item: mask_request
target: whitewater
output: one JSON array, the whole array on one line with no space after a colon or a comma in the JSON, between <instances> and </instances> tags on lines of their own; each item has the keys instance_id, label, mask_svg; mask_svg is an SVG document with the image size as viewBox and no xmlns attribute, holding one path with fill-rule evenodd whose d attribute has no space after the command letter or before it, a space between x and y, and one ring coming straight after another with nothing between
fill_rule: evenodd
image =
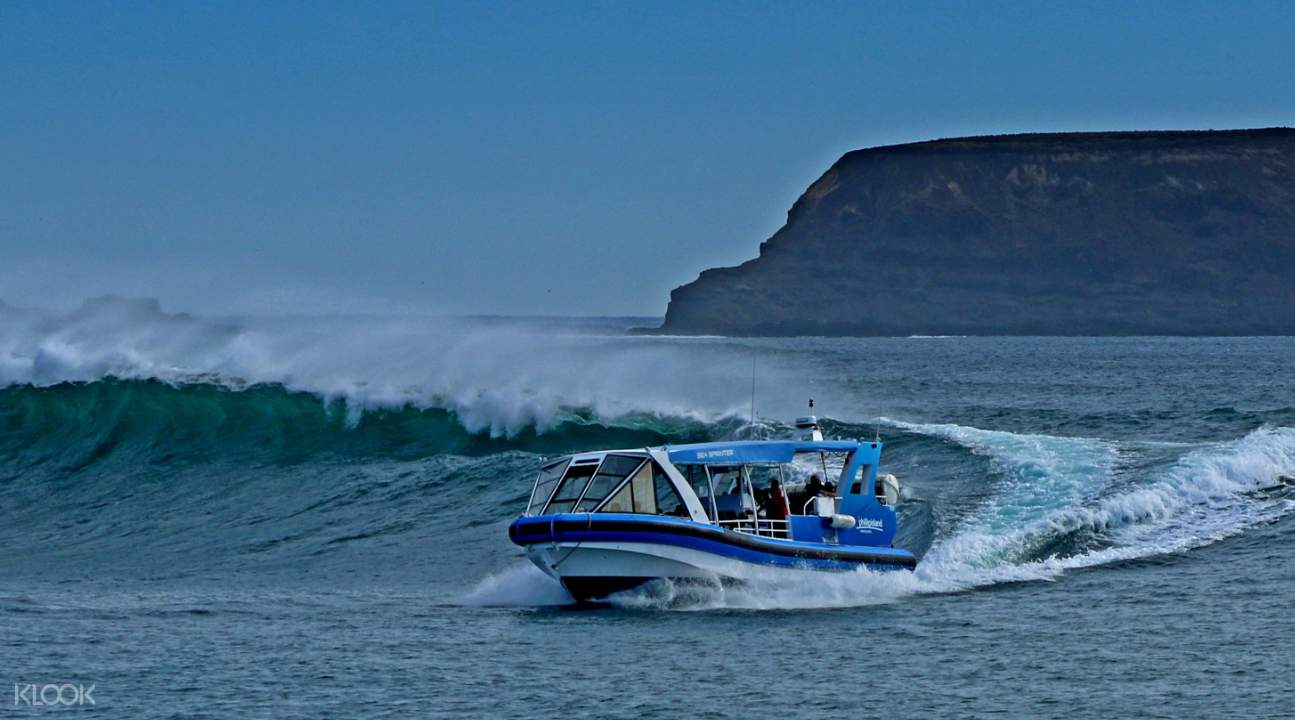
<instances>
[{"instance_id":1,"label":"whitewater","mask_svg":"<svg viewBox=\"0 0 1295 720\"><path fill-rule=\"evenodd\" d=\"M1039 717L1277 715L1286 707L1291 674L1289 597L1295 590L1295 494L1280 478L1295 476L1295 341L1290 338L746 338L653 336L628 331L646 318L198 317L145 300L98 298L67 311L0 306L0 616L15 639L0 650L0 666L97 681L100 700L131 717L248 713L248 702L219 688L237 684L252 698L278 687L310 688L303 705L256 705L255 716L364 715L364 703L399 691L413 713L450 716L476 708L488 694L501 713L565 717L724 716L794 703L816 717L973 716L1003 710ZM654 584L599 610L572 610L562 589L529 565L505 537L542 459L570 451L781 435L812 396L831 436L883 438L883 465L905 481L898 542L921 558L915 573L849 573L806 584L754 572L741 587L703 589ZM859 672L863 686L849 697L822 695L813 675ZM755 423L749 418L752 361L757 369ZM778 661L752 663L754 649L770 647ZM1102 693L1080 692L1096 676L1108 678ZM149 695L178 697L170 707L149 705ZM646 691L697 686L697 695Z\"/></svg>"}]
</instances>

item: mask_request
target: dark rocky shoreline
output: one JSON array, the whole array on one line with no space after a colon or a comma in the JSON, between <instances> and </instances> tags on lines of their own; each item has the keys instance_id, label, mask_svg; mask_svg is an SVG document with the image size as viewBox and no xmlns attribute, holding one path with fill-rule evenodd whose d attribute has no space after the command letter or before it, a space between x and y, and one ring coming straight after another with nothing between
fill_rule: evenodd
<instances>
[{"instance_id":1,"label":"dark rocky shoreline","mask_svg":"<svg viewBox=\"0 0 1295 720\"><path fill-rule=\"evenodd\" d=\"M744 335L1295 335L1295 129L1274 128L1257 130L1038 134L961 138L858 150L844 155L794 203L785 226L760 246L759 256L736 267L711 269L673 291L661 333Z\"/></svg>"}]
</instances>

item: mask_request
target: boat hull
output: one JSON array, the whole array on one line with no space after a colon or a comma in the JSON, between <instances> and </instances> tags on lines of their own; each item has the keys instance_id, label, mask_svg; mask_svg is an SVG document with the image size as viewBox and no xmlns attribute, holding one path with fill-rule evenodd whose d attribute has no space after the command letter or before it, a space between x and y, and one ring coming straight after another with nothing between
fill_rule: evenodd
<instances>
[{"instance_id":1,"label":"boat hull","mask_svg":"<svg viewBox=\"0 0 1295 720\"><path fill-rule=\"evenodd\" d=\"M561 542L527 546L527 557L539 568L561 583L577 601L585 602L635 588L653 580L666 579L678 584L695 583L713 586L720 579L733 575L738 568L730 567L699 554L694 557L677 549L647 544L590 542L586 543Z\"/></svg>"},{"instance_id":2,"label":"boat hull","mask_svg":"<svg viewBox=\"0 0 1295 720\"><path fill-rule=\"evenodd\" d=\"M529 559L539 568L562 583L579 602L596 599L658 579L711 585L742 581L757 571L774 574L816 572L841 572L867 568L875 570L912 569L916 559L905 550L856 546L838 546L759 537L685 520L657 516L572 514L521 518L510 527L510 538L526 550Z\"/></svg>"}]
</instances>

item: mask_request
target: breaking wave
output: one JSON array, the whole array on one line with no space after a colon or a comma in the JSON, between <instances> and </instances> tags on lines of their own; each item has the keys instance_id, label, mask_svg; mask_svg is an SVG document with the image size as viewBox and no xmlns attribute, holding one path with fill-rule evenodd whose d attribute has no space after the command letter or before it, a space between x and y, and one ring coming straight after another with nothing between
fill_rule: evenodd
<instances>
[{"instance_id":1,"label":"breaking wave","mask_svg":"<svg viewBox=\"0 0 1295 720\"><path fill-rule=\"evenodd\" d=\"M153 571L271 562L288 566L346 555L408 558L412 546L429 558L448 547L471 548L498 567L519 561L502 530L524 501L539 456L577 450L782 435L787 429L771 421L748 422L752 340L721 338L672 339L627 335L617 323L395 318L203 319L165 312L155 302L100 298L65 314L0 307L0 499L10 519L0 530L0 542L33 566L133 561ZM952 592L1003 582L1053 579L1069 570L1185 552L1289 516L1294 502L1279 477L1295 475L1295 430L1278 421L1222 442L1184 444L1042 434L886 419L886 465L906 482L901 541L922 556L916 572L819 575L804 581L754 570L743 587L679 588L661 583L619 599L626 607L832 607L887 602L919 593ZM858 360L849 348L799 344L762 346L760 381L787 396L868 392L872 385L850 378ZM464 600L475 605L545 605L564 601L562 590L542 574L514 564L485 578ZM830 436L871 437L877 427L845 411L824 423ZM761 406L762 416L790 418L800 409ZM1259 425L1229 410L1237 434ZM819 359L816 379L796 366L807 356ZM417 573L460 572L429 560Z\"/></svg>"},{"instance_id":2,"label":"breaking wave","mask_svg":"<svg viewBox=\"0 0 1295 720\"><path fill-rule=\"evenodd\" d=\"M393 406L354 415L343 399L330 400L275 384L253 385L237 389L214 383L171 384L155 380L123 380L112 378L88 383L61 383L47 387L15 386L0 390L0 462L23 465L53 462L63 467L84 469L91 463L125 458L149 464L227 457L263 462L300 462L339 456L411 459L441 454L482 455L513 450L552 452L607 445L634 447L703 440L718 428L739 428L739 420L705 423L691 418L627 414L606 421L590 408L560 408L542 427L527 426L507 437L476 431L454 410L435 407Z\"/></svg>"},{"instance_id":3,"label":"breaking wave","mask_svg":"<svg viewBox=\"0 0 1295 720\"><path fill-rule=\"evenodd\" d=\"M156 301L99 298L63 315L0 306L0 388L18 386L42 387L109 380L153 380L174 385L209 384L235 389L276 386L287 392L313 394L357 425L363 414L376 411L435 410L450 414L470 433L506 438L528 433L546 434L572 422L572 413L636 423L643 417L678 418L707 423L740 414L746 403L750 357L700 343L684 348L649 337L628 335L617 322L439 318L239 318L214 320L164 312Z\"/></svg>"}]
</instances>

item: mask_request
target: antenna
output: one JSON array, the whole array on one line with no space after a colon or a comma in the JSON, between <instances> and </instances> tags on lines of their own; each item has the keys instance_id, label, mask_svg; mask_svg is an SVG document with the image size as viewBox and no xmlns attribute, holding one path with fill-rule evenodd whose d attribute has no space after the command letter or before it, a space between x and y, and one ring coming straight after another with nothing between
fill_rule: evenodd
<instances>
[{"instance_id":1,"label":"antenna","mask_svg":"<svg viewBox=\"0 0 1295 720\"><path fill-rule=\"evenodd\" d=\"M753 354L752 361L751 391L750 422L751 432L754 436L755 420L755 405L756 383L756 358Z\"/></svg>"}]
</instances>

